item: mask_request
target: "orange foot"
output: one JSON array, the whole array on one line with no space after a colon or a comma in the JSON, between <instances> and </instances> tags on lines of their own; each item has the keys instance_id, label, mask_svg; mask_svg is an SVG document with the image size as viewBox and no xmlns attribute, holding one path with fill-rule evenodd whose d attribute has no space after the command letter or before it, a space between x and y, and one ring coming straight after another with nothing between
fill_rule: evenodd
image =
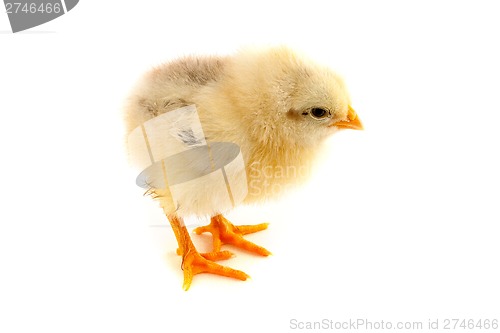
<instances>
[{"instance_id":1,"label":"orange foot","mask_svg":"<svg viewBox=\"0 0 500 333\"><path fill-rule=\"evenodd\" d=\"M209 225L194 229L194 232L199 235L205 232L210 232L213 237L213 252L205 255L213 255L217 256L221 253L229 252L227 251L220 251L221 246L225 244L233 245L243 249L263 256L267 256L271 254L268 250L249 241L244 239L243 235L252 233L267 229L269 223L264 223L256 225L249 225L235 226L229 221L221 215L213 216Z\"/></svg>"},{"instance_id":2,"label":"orange foot","mask_svg":"<svg viewBox=\"0 0 500 333\"><path fill-rule=\"evenodd\" d=\"M233 269L232 268L220 265L208 259L206 259L206 255L199 253L193 248L183 256L182 268L184 273L183 289L187 291L191 284L194 275L202 273L210 273L233 278L238 279L243 281L250 277L242 271ZM221 258L215 258L220 260L228 258Z\"/></svg>"},{"instance_id":3,"label":"orange foot","mask_svg":"<svg viewBox=\"0 0 500 333\"><path fill-rule=\"evenodd\" d=\"M179 245L178 254L182 255L182 267L184 275L183 289L187 291L191 284L194 275L202 273L210 273L242 280L245 280L250 277L244 272L220 265L214 262L217 260L224 260L229 258L233 255L228 251L216 251L205 254L201 254L197 251L192 242L185 226L181 223L182 219L174 215L168 216Z\"/></svg>"}]
</instances>

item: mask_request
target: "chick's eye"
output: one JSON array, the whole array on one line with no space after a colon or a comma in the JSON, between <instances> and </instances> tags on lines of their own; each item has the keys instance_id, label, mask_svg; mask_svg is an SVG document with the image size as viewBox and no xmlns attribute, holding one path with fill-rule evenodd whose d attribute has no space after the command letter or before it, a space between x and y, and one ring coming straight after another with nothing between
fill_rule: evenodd
<instances>
[{"instance_id":1,"label":"chick's eye","mask_svg":"<svg viewBox=\"0 0 500 333\"><path fill-rule=\"evenodd\" d=\"M322 108L312 108L310 111L310 115L314 118L318 119L322 119L329 116L330 114L330 112Z\"/></svg>"}]
</instances>

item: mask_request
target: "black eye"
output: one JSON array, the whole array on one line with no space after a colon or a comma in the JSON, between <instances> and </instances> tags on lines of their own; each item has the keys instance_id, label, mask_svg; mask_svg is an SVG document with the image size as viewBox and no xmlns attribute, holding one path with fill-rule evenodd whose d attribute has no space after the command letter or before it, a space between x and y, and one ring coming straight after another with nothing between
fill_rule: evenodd
<instances>
[{"instance_id":1,"label":"black eye","mask_svg":"<svg viewBox=\"0 0 500 333\"><path fill-rule=\"evenodd\" d=\"M330 112L322 108L312 108L310 111L311 116L314 118L318 119L322 119L329 116L330 114Z\"/></svg>"}]
</instances>

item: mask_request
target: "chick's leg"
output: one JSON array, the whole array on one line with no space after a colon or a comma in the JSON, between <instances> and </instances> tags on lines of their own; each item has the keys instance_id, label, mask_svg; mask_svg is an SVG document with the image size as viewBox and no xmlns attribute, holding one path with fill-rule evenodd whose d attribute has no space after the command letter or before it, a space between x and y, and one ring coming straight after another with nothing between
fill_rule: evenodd
<instances>
[{"instance_id":1,"label":"chick's leg","mask_svg":"<svg viewBox=\"0 0 500 333\"><path fill-rule=\"evenodd\" d=\"M184 275L183 289L188 290L191 284L194 275L202 273L210 273L230 277L241 280L246 280L249 276L244 272L220 265L213 262L212 260L219 260L228 258L226 251L220 252L213 252L207 255L203 255L199 253L194 246L187 230L183 223L181 218L175 215L168 216L179 246L178 252L182 257L182 267Z\"/></svg>"},{"instance_id":2,"label":"chick's leg","mask_svg":"<svg viewBox=\"0 0 500 333\"><path fill-rule=\"evenodd\" d=\"M249 241L243 238L244 235L267 229L269 223L264 223L256 225L250 225L236 226L234 225L220 214L212 217L209 225L194 229L194 233L201 234L205 232L210 232L213 237L213 253L219 253L222 245L227 244L233 245L243 249L263 256L267 256L271 254L268 250Z\"/></svg>"}]
</instances>

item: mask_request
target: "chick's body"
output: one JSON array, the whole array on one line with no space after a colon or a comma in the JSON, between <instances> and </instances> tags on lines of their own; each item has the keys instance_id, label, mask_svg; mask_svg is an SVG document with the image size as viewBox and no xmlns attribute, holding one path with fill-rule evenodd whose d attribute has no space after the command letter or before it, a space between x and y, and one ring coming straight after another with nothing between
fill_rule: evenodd
<instances>
[{"instance_id":1,"label":"chick's body","mask_svg":"<svg viewBox=\"0 0 500 333\"><path fill-rule=\"evenodd\" d=\"M340 128L362 128L350 105L350 101L343 82L339 77L326 67L316 64L284 47L261 50L246 50L228 57L186 57L160 66L147 73L140 81L129 100L125 111L128 133L148 120L183 106L195 104L207 142L231 142L239 146L245 165L248 184L248 194L244 201L253 202L278 195L291 185L299 183L306 179L325 138ZM190 214L218 216L224 208L217 206L217 194L211 192L211 188L199 188L192 191L193 201L178 214L178 208L167 190L156 189L155 192L170 220Z\"/></svg>"},{"instance_id":2,"label":"chick's body","mask_svg":"<svg viewBox=\"0 0 500 333\"><path fill-rule=\"evenodd\" d=\"M129 101L126 111L127 127L130 132L145 121L166 112L191 104L196 105L204 133L209 142L232 142L240 146L246 166L249 190L245 201L250 202L269 198L278 194L306 178L325 137L335 131L334 127L318 130L317 123L297 118L303 117L300 113L313 107L326 107L337 112L335 116L337 120L346 118L349 101L342 81L328 69L317 65L297 55L285 47L262 51L243 51L231 57L186 57L155 68L143 77ZM203 201L198 200L184 212L201 215L211 210L216 213L218 207L204 207ZM173 211L175 206L166 193L158 193L167 211ZM200 191L211 189L198 189L194 194Z\"/></svg>"}]
</instances>

